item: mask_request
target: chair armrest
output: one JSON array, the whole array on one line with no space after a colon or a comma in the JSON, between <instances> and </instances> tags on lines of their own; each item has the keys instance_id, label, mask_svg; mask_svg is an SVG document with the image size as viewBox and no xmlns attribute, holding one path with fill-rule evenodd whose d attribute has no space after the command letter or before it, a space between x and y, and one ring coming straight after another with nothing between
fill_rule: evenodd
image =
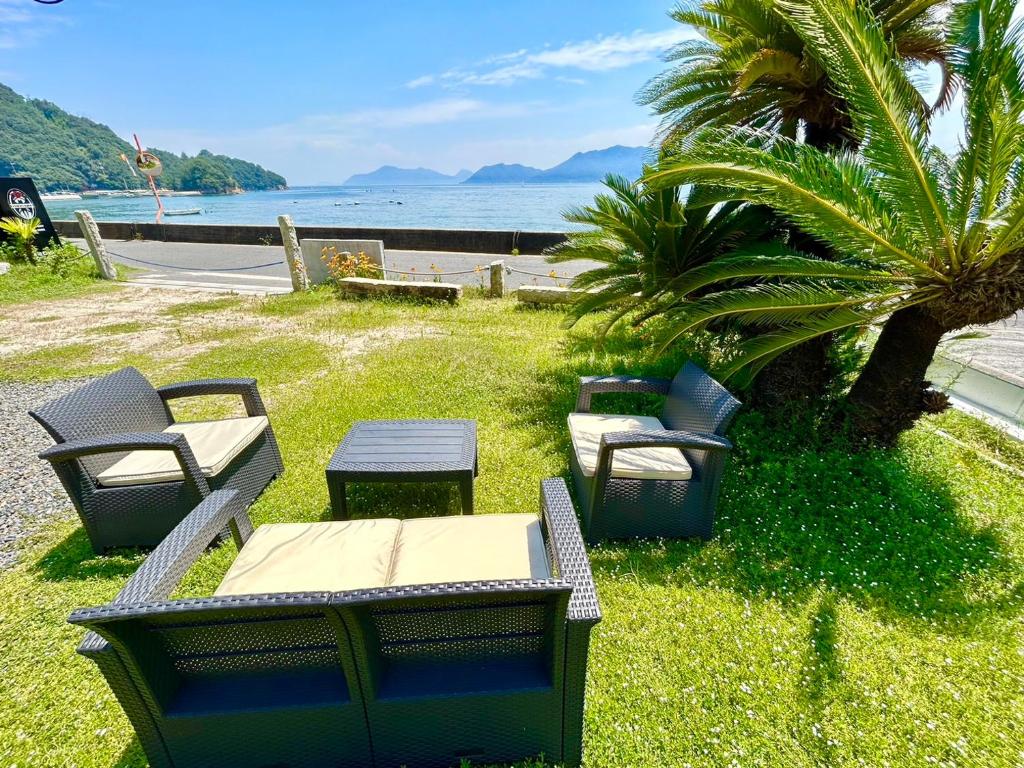
<instances>
[{"instance_id":1,"label":"chair armrest","mask_svg":"<svg viewBox=\"0 0 1024 768\"><path fill-rule=\"evenodd\" d=\"M559 477L541 481L541 513L552 544L553 553L560 576L573 584L566 617L571 621L585 622L595 624L600 621L601 615L588 558L573 505L565 481Z\"/></svg>"},{"instance_id":2,"label":"chair armrest","mask_svg":"<svg viewBox=\"0 0 1024 768\"><path fill-rule=\"evenodd\" d=\"M685 431L662 430L610 432L602 435L598 453L598 464L600 464L602 453L622 449L652 447L669 447L685 449L715 451L728 451L732 449L732 443L724 437L710 433Z\"/></svg>"},{"instance_id":3,"label":"chair armrest","mask_svg":"<svg viewBox=\"0 0 1024 768\"><path fill-rule=\"evenodd\" d=\"M590 412L592 395L602 393L638 393L667 394L671 384L670 380L655 378L642 378L619 375L615 376L589 376L581 377L578 397L575 412Z\"/></svg>"},{"instance_id":4,"label":"chair armrest","mask_svg":"<svg viewBox=\"0 0 1024 768\"><path fill-rule=\"evenodd\" d=\"M614 451L632 448L659 447L724 452L732 449L732 443L725 438L711 433L667 430L610 432L602 435L598 450L594 484L599 488L603 488L611 476Z\"/></svg>"},{"instance_id":5,"label":"chair armrest","mask_svg":"<svg viewBox=\"0 0 1024 768\"><path fill-rule=\"evenodd\" d=\"M106 606L75 610L68 619L69 623L82 624L120 606L168 599L186 572L227 524L239 549L254 531L243 498L237 490L220 490L212 493L194 508L171 532L149 556L114 599ZM80 645L79 652L88 655L103 652L107 642L91 631Z\"/></svg>"},{"instance_id":6,"label":"chair armrest","mask_svg":"<svg viewBox=\"0 0 1024 768\"><path fill-rule=\"evenodd\" d=\"M183 472L186 482L191 484L202 498L209 494L209 486L184 435L177 433L153 432L155 433L122 433L79 439L56 444L39 453L39 458L49 460L53 465L89 456L107 453L140 450L168 450L173 451Z\"/></svg>"},{"instance_id":7,"label":"chair armrest","mask_svg":"<svg viewBox=\"0 0 1024 768\"><path fill-rule=\"evenodd\" d=\"M156 391L165 403L173 399L208 395L231 394L241 395L248 416L267 416L266 410L258 390L256 379L252 378L223 378L221 379L209 379L178 383L158 387Z\"/></svg>"}]
</instances>

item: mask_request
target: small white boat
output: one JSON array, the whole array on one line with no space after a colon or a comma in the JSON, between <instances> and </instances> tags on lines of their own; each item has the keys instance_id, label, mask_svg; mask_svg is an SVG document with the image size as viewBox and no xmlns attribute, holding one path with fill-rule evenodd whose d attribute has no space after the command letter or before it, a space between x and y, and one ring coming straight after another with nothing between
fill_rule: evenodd
<instances>
[{"instance_id":1,"label":"small white boat","mask_svg":"<svg viewBox=\"0 0 1024 768\"><path fill-rule=\"evenodd\" d=\"M202 209L197 208L187 209L165 210L163 215L170 216L175 216L198 215L202 213Z\"/></svg>"},{"instance_id":2,"label":"small white boat","mask_svg":"<svg viewBox=\"0 0 1024 768\"><path fill-rule=\"evenodd\" d=\"M43 202L58 201L64 201L81 200L82 196L76 193L68 192L56 192L54 193L44 193L40 194L40 198Z\"/></svg>"}]
</instances>

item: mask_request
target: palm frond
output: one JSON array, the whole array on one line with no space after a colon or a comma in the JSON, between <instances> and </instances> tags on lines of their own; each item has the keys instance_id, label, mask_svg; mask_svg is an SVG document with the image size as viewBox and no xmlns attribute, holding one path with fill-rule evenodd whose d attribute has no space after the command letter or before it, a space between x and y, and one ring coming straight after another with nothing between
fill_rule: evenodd
<instances>
[{"instance_id":1,"label":"palm frond","mask_svg":"<svg viewBox=\"0 0 1024 768\"><path fill-rule=\"evenodd\" d=\"M939 246L944 252L927 254L934 268L944 260L956 267L958 260L949 223L949 205L936 178L930 172L926 161L927 133L919 117L917 92L897 63L894 47L884 36L877 20L865 7L829 0L779 0L778 6L820 60L849 103L850 114L863 140L862 153L879 170L877 188L891 201L900 205L905 226L921 233L921 241Z\"/></svg>"},{"instance_id":2,"label":"palm frond","mask_svg":"<svg viewBox=\"0 0 1024 768\"><path fill-rule=\"evenodd\" d=\"M735 92L738 93L746 90L757 81L764 79L791 84L797 87L806 87L810 85L807 80L799 58L791 53L772 49L761 49L751 56L739 71L735 83Z\"/></svg>"},{"instance_id":3,"label":"palm frond","mask_svg":"<svg viewBox=\"0 0 1024 768\"><path fill-rule=\"evenodd\" d=\"M849 281L908 284L907 278L885 270L870 269L860 265L811 258L797 252L782 243L764 243L736 250L729 256L717 259L687 271L666 286L666 290L683 295L690 295L706 286L744 278L752 278L760 281L780 277L819 280L831 279Z\"/></svg>"},{"instance_id":4,"label":"palm frond","mask_svg":"<svg viewBox=\"0 0 1024 768\"><path fill-rule=\"evenodd\" d=\"M784 321L794 321L812 314L842 307L859 306L872 302L876 303L901 297L906 292L900 291L881 293L866 288L859 292L852 292L849 287L836 288L810 283L762 284L729 289L706 295L698 299L676 305L666 315L667 329L660 344L662 351L685 333L704 327L713 322L726 319L745 325L772 325Z\"/></svg>"},{"instance_id":5,"label":"palm frond","mask_svg":"<svg viewBox=\"0 0 1024 768\"><path fill-rule=\"evenodd\" d=\"M886 263L898 261L939 281L948 281L945 275L915 254L918 246L875 191L876 178L852 155L829 155L809 146L778 138L767 148L756 132L708 130L693 138L681 153L644 180L654 188L692 183L734 185L734 196L775 208L806 231L853 257L874 259Z\"/></svg>"},{"instance_id":6,"label":"palm frond","mask_svg":"<svg viewBox=\"0 0 1024 768\"><path fill-rule=\"evenodd\" d=\"M747 387L760 371L775 358L792 348L815 338L853 327L866 325L891 312L890 308L839 307L810 317L798 325L783 328L745 340L738 345L735 356L725 365L715 371L723 381L731 381L740 388Z\"/></svg>"}]
</instances>

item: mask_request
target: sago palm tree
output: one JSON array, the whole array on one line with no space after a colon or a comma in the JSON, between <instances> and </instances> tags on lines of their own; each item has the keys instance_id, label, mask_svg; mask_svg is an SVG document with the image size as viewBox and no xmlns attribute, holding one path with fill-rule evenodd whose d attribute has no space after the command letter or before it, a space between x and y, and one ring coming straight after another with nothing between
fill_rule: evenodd
<instances>
[{"instance_id":1,"label":"sago palm tree","mask_svg":"<svg viewBox=\"0 0 1024 768\"><path fill-rule=\"evenodd\" d=\"M608 311L608 318L602 325L601 336L628 314L637 323L656 315L678 296L672 285L691 270L747 244L766 238L774 225L773 217L762 209L735 200L716 206L719 195L696 185L683 195L677 187L664 187L655 192L620 176L610 175L603 182L609 192L597 195L592 205L574 208L564 214L567 221L589 227L585 230L569 232L565 241L545 251L549 262L558 263L582 259L599 262L599 266L575 276L571 286L585 292L571 308L571 324L590 312Z\"/></svg>"},{"instance_id":2,"label":"sago palm tree","mask_svg":"<svg viewBox=\"0 0 1024 768\"><path fill-rule=\"evenodd\" d=\"M752 377L775 355L822 334L872 323L883 323L877 342L848 396L853 426L860 435L888 444L933 404L923 377L941 338L947 332L1004 318L1024 307L1024 76L1021 26L1011 24L1014 0L971 0L955 5L950 21L951 64L964 92L964 132L960 149L951 157L930 144L915 92L878 20L865 8L834 0L780 0L777 6L826 70L840 97L848 103L860 144L860 152L832 154L753 130L707 130L685 144L682 154L647 179L653 189L698 182L732 187L736 198L768 205L813 236L829 244L841 258L835 264L807 258L798 253L744 254L710 263L676 287L682 294L713 285L714 291L695 301L681 301L673 311L670 339L713 320L731 318L750 327L771 323L774 329L745 341L723 375ZM730 281L753 279L757 282L736 288Z\"/></svg>"},{"instance_id":3,"label":"sago palm tree","mask_svg":"<svg viewBox=\"0 0 1024 768\"><path fill-rule=\"evenodd\" d=\"M650 81L637 98L663 117L663 139L666 147L695 131L710 126L748 126L774 131L795 138L798 126L803 128L805 141L819 148L848 146L856 140L847 106L837 94L823 64L805 46L804 40L774 0L709 0L677 6L670 17L697 30L704 39L683 41L670 51L667 58L675 66ZM948 4L945 0L857 0L871 10L898 59L908 66L945 62L945 48L941 25L936 20L936 10ZM946 77L937 103L944 103L951 94L951 81ZM930 108L919 95L918 106L924 114Z\"/></svg>"},{"instance_id":4,"label":"sago palm tree","mask_svg":"<svg viewBox=\"0 0 1024 768\"><path fill-rule=\"evenodd\" d=\"M672 11L672 18L695 29L704 39L684 41L668 53L673 67L648 83L638 96L641 103L652 105L662 117L662 148L670 153L682 138L708 126L749 126L795 138L822 149L854 149L857 139L846 102L837 95L825 69L773 0L691 0ZM788 404L808 404L825 397L836 374L830 353L834 339L828 334L780 356L769 364L747 395L752 404L780 413ZM953 91L945 62L945 43L937 11L948 4L945 0L855 0L872 9L904 66L910 68L938 62L946 74L936 105L945 103ZM817 258L834 259L832 250L793 227L792 240ZM922 115L929 113L929 107L920 95L917 103Z\"/></svg>"}]
</instances>

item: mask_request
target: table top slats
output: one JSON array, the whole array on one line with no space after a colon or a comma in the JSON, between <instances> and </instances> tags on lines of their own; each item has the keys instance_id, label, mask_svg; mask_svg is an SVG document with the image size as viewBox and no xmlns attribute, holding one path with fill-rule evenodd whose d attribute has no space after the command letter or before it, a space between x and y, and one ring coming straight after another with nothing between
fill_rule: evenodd
<instances>
[{"instance_id":1,"label":"table top slats","mask_svg":"<svg viewBox=\"0 0 1024 768\"><path fill-rule=\"evenodd\" d=\"M356 421L334 454L327 468L328 473L357 473L364 478L369 474L379 474L383 480L398 475L461 472L474 472L476 465L476 422L471 420L396 420L392 421Z\"/></svg>"}]
</instances>

